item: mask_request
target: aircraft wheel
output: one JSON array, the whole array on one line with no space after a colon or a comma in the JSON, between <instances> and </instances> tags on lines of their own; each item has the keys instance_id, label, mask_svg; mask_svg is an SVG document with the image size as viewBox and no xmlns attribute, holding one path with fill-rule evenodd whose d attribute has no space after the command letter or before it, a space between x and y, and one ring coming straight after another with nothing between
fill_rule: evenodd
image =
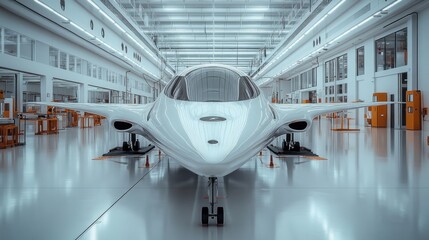
<instances>
[{"instance_id":1,"label":"aircraft wheel","mask_svg":"<svg viewBox=\"0 0 429 240\"><path fill-rule=\"evenodd\" d=\"M208 207L203 207L202 210L202 224L204 225L208 225L209 217L209 211Z\"/></svg>"},{"instance_id":2,"label":"aircraft wheel","mask_svg":"<svg viewBox=\"0 0 429 240\"><path fill-rule=\"evenodd\" d=\"M140 143L137 138L137 142L136 140L134 147L134 151L138 151L140 148Z\"/></svg>"},{"instance_id":3,"label":"aircraft wheel","mask_svg":"<svg viewBox=\"0 0 429 240\"><path fill-rule=\"evenodd\" d=\"M125 151L127 151L129 149L128 142L124 141L122 146L122 150Z\"/></svg>"},{"instance_id":4,"label":"aircraft wheel","mask_svg":"<svg viewBox=\"0 0 429 240\"><path fill-rule=\"evenodd\" d=\"M217 224L219 225L223 225L224 223L224 208L222 207L218 207L217 210Z\"/></svg>"},{"instance_id":5,"label":"aircraft wheel","mask_svg":"<svg viewBox=\"0 0 429 240\"><path fill-rule=\"evenodd\" d=\"M300 151L300 143L299 142L295 142L294 145L294 150L296 151Z\"/></svg>"}]
</instances>

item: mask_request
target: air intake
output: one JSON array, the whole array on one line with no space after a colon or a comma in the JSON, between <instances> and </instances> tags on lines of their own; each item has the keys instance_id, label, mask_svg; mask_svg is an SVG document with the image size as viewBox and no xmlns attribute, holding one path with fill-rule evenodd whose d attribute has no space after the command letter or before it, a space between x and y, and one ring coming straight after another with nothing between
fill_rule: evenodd
<instances>
[{"instance_id":1,"label":"air intake","mask_svg":"<svg viewBox=\"0 0 429 240\"><path fill-rule=\"evenodd\" d=\"M130 129L133 125L130 123L122 121L115 121L113 125L116 130L124 131Z\"/></svg>"},{"instance_id":2,"label":"air intake","mask_svg":"<svg viewBox=\"0 0 429 240\"><path fill-rule=\"evenodd\" d=\"M307 128L308 124L306 121L299 121L291 123L288 126L289 128L293 130L300 131L305 130Z\"/></svg>"}]
</instances>

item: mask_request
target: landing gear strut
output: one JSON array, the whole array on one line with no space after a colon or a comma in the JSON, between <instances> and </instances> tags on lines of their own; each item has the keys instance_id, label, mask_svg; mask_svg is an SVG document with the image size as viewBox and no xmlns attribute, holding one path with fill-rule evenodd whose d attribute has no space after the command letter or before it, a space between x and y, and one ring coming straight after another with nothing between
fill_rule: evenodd
<instances>
[{"instance_id":1,"label":"landing gear strut","mask_svg":"<svg viewBox=\"0 0 429 240\"><path fill-rule=\"evenodd\" d=\"M217 213L215 213L215 204L217 204L218 190L218 182L216 177L209 177L208 188L208 193L210 208L209 210L209 207L203 207L202 210L202 224L204 225L208 225L209 218L210 218L214 219L216 216L217 220L217 224L219 225L223 225L224 223L224 211L223 207L217 207Z\"/></svg>"},{"instance_id":2,"label":"landing gear strut","mask_svg":"<svg viewBox=\"0 0 429 240\"><path fill-rule=\"evenodd\" d=\"M301 147L299 142L298 141L294 141L294 134L292 133L288 133L286 134L286 138L282 143L282 150L285 152L290 151L294 151L298 152L301 151Z\"/></svg>"}]
</instances>

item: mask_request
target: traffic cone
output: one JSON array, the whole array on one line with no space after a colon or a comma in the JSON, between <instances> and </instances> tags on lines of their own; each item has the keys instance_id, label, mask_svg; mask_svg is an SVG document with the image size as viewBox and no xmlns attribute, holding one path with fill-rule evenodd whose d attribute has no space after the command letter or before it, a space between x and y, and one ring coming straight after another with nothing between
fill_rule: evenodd
<instances>
[{"instance_id":1,"label":"traffic cone","mask_svg":"<svg viewBox=\"0 0 429 240\"><path fill-rule=\"evenodd\" d=\"M150 167L149 161L149 157L150 156L146 155L146 160L145 167L148 168Z\"/></svg>"},{"instance_id":2,"label":"traffic cone","mask_svg":"<svg viewBox=\"0 0 429 240\"><path fill-rule=\"evenodd\" d=\"M273 157L274 156L270 155L270 161L269 166L270 168L274 168Z\"/></svg>"}]
</instances>

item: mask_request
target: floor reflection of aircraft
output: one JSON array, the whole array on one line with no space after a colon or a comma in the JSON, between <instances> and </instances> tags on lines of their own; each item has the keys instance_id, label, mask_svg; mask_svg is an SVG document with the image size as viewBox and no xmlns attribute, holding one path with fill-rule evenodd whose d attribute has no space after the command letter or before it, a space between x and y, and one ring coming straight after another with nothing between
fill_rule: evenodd
<instances>
[{"instance_id":1,"label":"floor reflection of aircraft","mask_svg":"<svg viewBox=\"0 0 429 240\"><path fill-rule=\"evenodd\" d=\"M289 132L302 132L307 130L311 125L313 118L321 114L369 106L382 105L387 103L355 103L278 105L269 103L257 87L244 72L225 65L210 64L193 67L187 69L173 78L159 96L155 102L143 105L108 104L70 103L34 103L78 110L106 116L113 127L118 131L139 134L151 141L159 148L189 170L199 175L208 177L210 210L207 206L202 208L202 224L207 225L209 218L217 217L217 224L224 224L224 212L223 207L214 208L217 192L217 177L223 177L236 170L271 142L276 137Z\"/></svg>"}]
</instances>

